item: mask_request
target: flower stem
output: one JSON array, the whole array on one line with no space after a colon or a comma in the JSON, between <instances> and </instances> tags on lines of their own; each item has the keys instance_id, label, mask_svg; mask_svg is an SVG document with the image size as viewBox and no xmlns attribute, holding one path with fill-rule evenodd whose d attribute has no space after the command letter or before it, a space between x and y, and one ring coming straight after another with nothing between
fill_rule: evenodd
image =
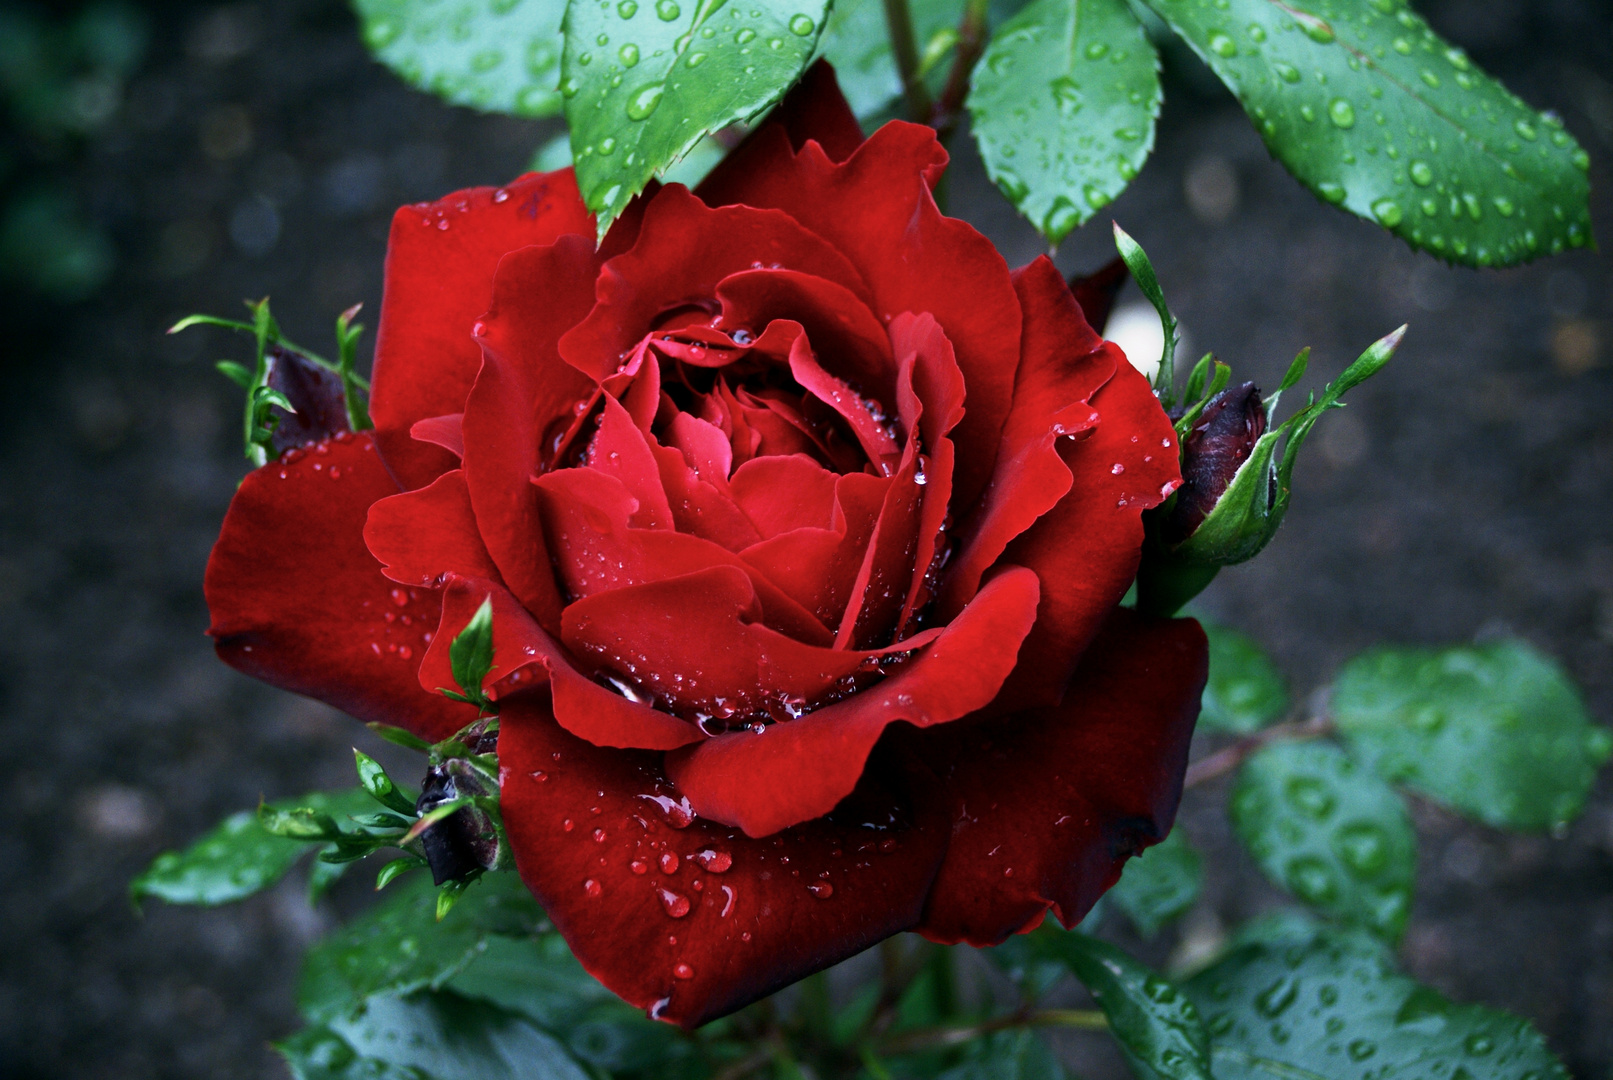
<instances>
[{"instance_id":1,"label":"flower stem","mask_svg":"<svg viewBox=\"0 0 1613 1080\"><path fill-rule=\"evenodd\" d=\"M987 38L987 19L989 0L968 0L958 26L953 63L931 121L941 142L945 145L958 124L973 68L983 54Z\"/></svg>"},{"instance_id":2,"label":"flower stem","mask_svg":"<svg viewBox=\"0 0 1613 1080\"><path fill-rule=\"evenodd\" d=\"M928 124L932 119L933 107L928 88L920 75L920 62L913 22L908 0L883 0L888 32L904 93L909 117L913 122Z\"/></svg>"},{"instance_id":3,"label":"flower stem","mask_svg":"<svg viewBox=\"0 0 1613 1080\"><path fill-rule=\"evenodd\" d=\"M1232 772L1257 751L1268 744L1279 741L1315 739L1331 735L1337 730L1332 721L1323 715L1303 721L1297 721L1276 725L1251 734L1189 766L1184 779L1184 788L1190 788L1218 778Z\"/></svg>"}]
</instances>

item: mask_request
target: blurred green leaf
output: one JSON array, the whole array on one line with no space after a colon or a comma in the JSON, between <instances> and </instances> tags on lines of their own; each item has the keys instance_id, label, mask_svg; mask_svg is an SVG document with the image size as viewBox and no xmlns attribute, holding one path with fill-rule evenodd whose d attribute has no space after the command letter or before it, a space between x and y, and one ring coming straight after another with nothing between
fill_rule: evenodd
<instances>
[{"instance_id":1,"label":"blurred green leaf","mask_svg":"<svg viewBox=\"0 0 1613 1080\"><path fill-rule=\"evenodd\" d=\"M1539 830L1564 825L1580 813L1599 768L1613 752L1613 731L1591 723L1579 694L1557 663L1521 640L1511 639L1442 650L1379 648L1346 664L1335 684L1330 705L1334 720L1356 754L1390 781L1403 784L1492 826Z\"/></svg>"},{"instance_id":2,"label":"blurred green leaf","mask_svg":"<svg viewBox=\"0 0 1613 1080\"><path fill-rule=\"evenodd\" d=\"M1286 682L1275 664L1253 639L1237 631L1205 623L1201 620L1209 641L1209 680L1204 692L1197 730L1211 733L1245 735L1260 729L1282 718L1288 711L1290 702Z\"/></svg>"},{"instance_id":3,"label":"blurred green leaf","mask_svg":"<svg viewBox=\"0 0 1613 1080\"><path fill-rule=\"evenodd\" d=\"M243 811L233 814L186 849L162 853L129 887L133 897L153 896L175 904L217 905L239 900L278 882L298 859L315 849L311 842L271 834L263 826L256 811ZM316 793L268 804L272 808L283 812L306 807L339 820L374 807L372 801L364 791L356 789L332 794Z\"/></svg>"},{"instance_id":4,"label":"blurred green leaf","mask_svg":"<svg viewBox=\"0 0 1613 1080\"><path fill-rule=\"evenodd\" d=\"M437 891L428 878L416 878L390 892L389 898L314 946L306 956L298 991L299 1008L312 1022L325 1023L363 1011L366 999L378 994L404 994L422 988L440 988L485 951L492 934L523 936L536 932L544 916L515 873L484 874L440 922L436 918Z\"/></svg>"},{"instance_id":5,"label":"blurred green leaf","mask_svg":"<svg viewBox=\"0 0 1613 1080\"><path fill-rule=\"evenodd\" d=\"M1305 902L1394 941L1403 933L1409 912L1416 870L1416 837L1405 807L1398 794L1370 770L1358 766L1341 748L1330 742L1286 742L1271 743L1245 761L1231 794L1231 818L1237 833L1268 877Z\"/></svg>"},{"instance_id":6,"label":"blurred green leaf","mask_svg":"<svg viewBox=\"0 0 1613 1080\"><path fill-rule=\"evenodd\" d=\"M1109 1020L1110 1029L1138 1075L1145 1080L1210 1080L1209 1040L1194 1004L1176 987L1115 946L1082 933L1043 929L1030 934L1037 948L1062 961L1087 988Z\"/></svg>"},{"instance_id":7,"label":"blurred green leaf","mask_svg":"<svg viewBox=\"0 0 1613 1080\"><path fill-rule=\"evenodd\" d=\"M1187 842L1180 828L1176 828L1161 842L1126 862L1120 881L1106 895L1131 921L1144 938L1153 938L1161 927L1184 914L1197 901L1202 879L1202 859Z\"/></svg>"},{"instance_id":8,"label":"blurred green leaf","mask_svg":"<svg viewBox=\"0 0 1613 1080\"><path fill-rule=\"evenodd\" d=\"M548 1030L566 1031L595 1006L618 1000L581 967L559 934L547 933L531 937L489 936L483 949L464 969L451 977L444 985L460 994L489 1001L530 1018Z\"/></svg>"},{"instance_id":9,"label":"blurred green leaf","mask_svg":"<svg viewBox=\"0 0 1613 1080\"><path fill-rule=\"evenodd\" d=\"M347 1040L327 1027L317 1026L305 1029L273 1045L286 1064L294 1080L427 1080L419 1070L360 1055Z\"/></svg>"},{"instance_id":10,"label":"blurred green leaf","mask_svg":"<svg viewBox=\"0 0 1613 1080\"><path fill-rule=\"evenodd\" d=\"M565 0L353 0L364 41L374 55L404 80L451 103L485 111L535 118L557 114L563 105L558 89L562 43L560 30Z\"/></svg>"},{"instance_id":11,"label":"blurred green leaf","mask_svg":"<svg viewBox=\"0 0 1613 1080\"><path fill-rule=\"evenodd\" d=\"M1143 0L1183 38L1240 99L1273 154L1321 199L1382 225L1415 247L1469 266L1509 265L1590 242L1588 157L1553 115L1536 112L1478 69L1461 50L1440 39L1402 0L1214 0Z\"/></svg>"},{"instance_id":12,"label":"blurred green leaf","mask_svg":"<svg viewBox=\"0 0 1613 1080\"><path fill-rule=\"evenodd\" d=\"M433 1080L592 1080L588 1072L569 1055L560 1041L525 1019L488 1004L445 992L426 992L405 997L386 995L369 998L360 1014L330 1021L328 1027L359 1055L404 1070L416 1070Z\"/></svg>"},{"instance_id":13,"label":"blurred green leaf","mask_svg":"<svg viewBox=\"0 0 1613 1080\"><path fill-rule=\"evenodd\" d=\"M1134 179L1153 147L1155 121L1162 103L1157 54L1124 0L1034 0L997 31L973 74L967 102L974 135L990 178L1052 245L1109 203Z\"/></svg>"},{"instance_id":14,"label":"blurred green leaf","mask_svg":"<svg viewBox=\"0 0 1613 1080\"><path fill-rule=\"evenodd\" d=\"M940 1074L937 1080L1063 1080L1068 1075L1042 1039L1029 1030L995 1032L968 1045L964 1062Z\"/></svg>"},{"instance_id":15,"label":"blurred green leaf","mask_svg":"<svg viewBox=\"0 0 1613 1080\"><path fill-rule=\"evenodd\" d=\"M105 283L117 260L111 242L101 230L89 222L74 200L63 191L40 191L13 197L0 213L0 277L21 282L59 301L72 302L85 299Z\"/></svg>"},{"instance_id":16,"label":"blurred green leaf","mask_svg":"<svg viewBox=\"0 0 1613 1080\"><path fill-rule=\"evenodd\" d=\"M596 214L600 236L653 176L660 176L693 149L703 135L755 117L777 102L803 71L814 50L826 15L826 1L757 0L746 4L724 4L717 0L572 0L566 11L562 87L578 182L588 208Z\"/></svg>"},{"instance_id":17,"label":"blurred green leaf","mask_svg":"<svg viewBox=\"0 0 1613 1080\"><path fill-rule=\"evenodd\" d=\"M1203 1009L1213 1040L1213 1064L1217 1080L1355 1080L1380 1077L1477 1080L1567 1080L1568 1073L1546 1047L1541 1035L1525 1020L1479 1006L1454 1004L1396 971L1389 950L1366 934L1349 931L1320 931L1310 939L1241 947L1185 984L1185 991Z\"/></svg>"}]
</instances>

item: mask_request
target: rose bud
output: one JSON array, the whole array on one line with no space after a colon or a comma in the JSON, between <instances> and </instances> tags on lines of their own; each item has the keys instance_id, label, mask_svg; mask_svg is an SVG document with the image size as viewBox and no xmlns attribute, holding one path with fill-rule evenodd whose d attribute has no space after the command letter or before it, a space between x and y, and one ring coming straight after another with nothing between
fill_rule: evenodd
<instances>
[{"instance_id":1,"label":"rose bud","mask_svg":"<svg viewBox=\"0 0 1613 1080\"><path fill-rule=\"evenodd\" d=\"M1089 325L1073 292L1046 257L1012 271L982 234L940 213L930 193L948 159L931 128L893 121L866 139L823 63L693 192L673 183L642 195L599 244L569 168L398 210L391 233L370 403L375 430L330 439L246 475L208 565L207 594L218 653L237 669L437 743L496 708L500 818L518 871L583 965L623 999L686 1028L719 1017L902 931L986 947L1052 916L1072 926L1118 878L1124 859L1165 836L1173 821L1208 660L1195 621L1154 619L1120 606L1143 554L1144 516L1181 484L1176 432L1147 380ZM475 619L489 625L491 662L468 671Z\"/></svg>"},{"instance_id":2,"label":"rose bud","mask_svg":"<svg viewBox=\"0 0 1613 1080\"><path fill-rule=\"evenodd\" d=\"M1155 615L1171 615L1209 585L1221 567L1253 559L1273 537L1289 506L1293 465L1310 431L1326 411L1343 406L1342 395L1380 370L1396 349L1407 327L1403 326L1368 347L1322 394L1275 428L1268 427L1280 395L1302 378L1308 362L1308 348L1296 357L1275 394L1264 403L1252 382L1225 391L1230 369L1217 362L1209 392L1177 421L1177 430L1186 432L1180 445L1184 483L1169 502L1146 516L1148 537L1137 579L1139 609ZM1206 356L1189 381L1189 398L1196 396L1212 358Z\"/></svg>"},{"instance_id":3,"label":"rose bud","mask_svg":"<svg viewBox=\"0 0 1613 1080\"><path fill-rule=\"evenodd\" d=\"M1250 381L1215 394L1181 443L1183 485L1176 491L1174 504L1159 531L1164 542L1173 546L1190 537L1213 509L1268 426L1266 413L1257 387Z\"/></svg>"}]
</instances>

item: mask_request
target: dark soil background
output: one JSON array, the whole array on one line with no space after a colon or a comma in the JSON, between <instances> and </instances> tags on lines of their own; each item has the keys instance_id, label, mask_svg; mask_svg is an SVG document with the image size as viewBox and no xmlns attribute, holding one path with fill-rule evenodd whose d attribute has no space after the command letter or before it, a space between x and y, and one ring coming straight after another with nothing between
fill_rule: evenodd
<instances>
[{"instance_id":1,"label":"dark soil background","mask_svg":"<svg viewBox=\"0 0 1613 1080\"><path fill-rule=\"evenodd\" d=\"M240 299L270 294L290 336L324 350L336 312L360 299L375 313L389 216L394 205L513 177L556 126L477 116L414 92L368 59L339 0L262 0L253 4L146 4L149 45L129 76L89 102L81 134L52 139L6 128L0 183L63 194L95 236L82 302L67 304L29 286L27 260L13 258L1 303L4 423L0 428L0 870L0 1077L283 1077L266 1042L295 1028L292 991L300 949L364 898L360 882L311 910L297 881L235 908L130 910L124 885L158 851L187 842L224 814L270 798L351 782L349 746L369 734L325 707L251 682L217 663L206 639L201 570L239 476L238 392L210 367L244 347L216 330L162 335L181 314L237 312ZM1322 426L1300 468L1289 522L1265 555L1217 581L1202 608L1264 641L1291 673L1299 701L1356 651L1378 640L1446 644L1506 629L1561 657L1603 723L1613 719L1613 279L1606 258L1586 250L1507 272L1451 270L1366 224L1319 205L1271 161L1232 101L1189 62L1172 65L1158 153L1112 213L1146 245L1192 340L1270 386L1300 345L1313 345L1316 384L1401 321L1413 326L1399 357ZM1420 891L1402 955L1410 970L1458 999L1491 1003L1532 1017L1579 1078L1613 1078L1613 773L1607 773L1582 818L1561 837L1502 835L1419 803ZM1596 221L1608 244L1613 143L1613 8L1586 0L1448 0L1420 5L1438 27L1534 106L1556 108L1592 156ZM1148 950L1155 959L1204 951L1233 923L1281 901L1231 842L1222 815L1224 785L1191 792L1181 821L1210 867L1206 904ZM993 193L961 140L950 208L992 234L1013 264L1036 254L1036 238ZM1111 253L1103 219L1064 245L1065 269L1093 267ZM1067 1041L1087 1075L1114 1076L1114 1061ZM76 4L30 8L41 20L67 20Z\"/></svg>"}]
</instances>

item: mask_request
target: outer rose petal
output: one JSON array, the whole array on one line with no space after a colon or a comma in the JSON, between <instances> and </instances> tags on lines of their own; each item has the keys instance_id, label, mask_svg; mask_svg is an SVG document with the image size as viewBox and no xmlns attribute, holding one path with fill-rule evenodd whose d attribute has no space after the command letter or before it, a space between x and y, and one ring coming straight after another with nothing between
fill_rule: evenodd
<instances>
[{"instance_id":1,"label":"outer rose petal","mask_svg":"<svg viewBox=\"0 0 1613 1080\"><path fill-rule=\"evenodd\" d=\"M550 174L529 174L500 189L478 188L457 192L433 203L401 207L394 216L388 247L382 307L376 342L371 413L376 425L376 439L389 469L405 489L422 486L455 465L448 451L411 439L410 428L416 421L461 411L480 364L481 352L471 335L472 326L487 306L498 261L506 253L529 245L548 244L568 233L592 235L593 225L569 168Z\"/></svg>"},{"instance_id":2,"label":"outer rose petal","mask_svg":"<svg viewBox=\"0 0 1613 1080\"><path fill-rule=\"evenodd\" d=\"M842 815L820 819L760 841L711 821L695 819L663 777L655 754L601 749L568 734L553 723L541 691L508 699L500 713L501 806L519 871L586 969L619 995L657 1017L692 1029L849 956L915 923L948 839L944 810L936 803L933 777L872 767Z\"/></svg>"},{"instance_id":3,"label":"outer rose petal","mask_svg":"<svg viewBox=\"0 0 1613 1080\"><path fill-rule=\"evenodd\" d=\"M481 536L504 581L544 627L557 632L562 604L550 556L544 544L538 494L528 479L541 468L550 427L559 418L571 419L572 405L594 391L592 382L559 359L556 344L560 334L586 314L593 302L592 280L598 264L590 238L566 236L551 246L513 252L499 264L480 341L484 359L467 403L463 427L466 481Z\"/></svg>"},{"instance_id":4,"label":"outer rose petal","mask_svg":"<svg viewBox=\"0 0 1613 1080\"><path fill-rule=\"evenodd\" d=\"M450 572L465 576L497 579L498 574L479 535L462 469L445 473L426 487L380 499L370 507L364 530L364 541L372 555L384 565L386 577L403 584L436 588L442 575Z\"/></svg>"},{"instance_id":5,"label":"outer rose petal","mask_svg":"<svg viewBox=\"0 0 1613 1080\"><path fill-rule=\"evenodd\" d=\"M991 945L1038 923L1049 908L1067 926L1073 926L1118 878L1125 859L1166 836L1174 819L1208 663L1205 636L1194 620L1150 621L1127 609L1117 609L1085 655L1062 705L970 726L954 725L911 740L948 789L953 809L952 840L919 931L936 941Z\"/></svg>"},{"instance_id":6,"label":"outer rose petal","mask_svg":"<svg viewBox=\"0 0 1613 1080\"><path fill-rule=\"evenodd\" d=\"M759 838L825 814L854 789L870 752L888 725L902 720L921 728L953 721L988 704L1011 669L1034 616L1038 589L1033 574L1012 568L994 579L933 644L884 682L796 720L775 724L759 735L746 732L721 735L667 755L667 772L702 817L733 824Z\"/></svg>"},{"instance_id":7,"label":"outer rose petal","mask_svg":"<svg viewBox=\"0 0 1613 1080\"><path fill-rule=\"evenodd\" d=\"M249 474L235 495L207 567L205 589L217 652L232 667L279 687L312 696L364 720L400 726L430 740L445 738L476 717L473 708L422 692L415 676L439 617L440 601L435 590L403 588L386 579L361 536L370 505L398 491L366 434L327 440L291 462L271 463Z\"/></svg>"}]
</instances>

